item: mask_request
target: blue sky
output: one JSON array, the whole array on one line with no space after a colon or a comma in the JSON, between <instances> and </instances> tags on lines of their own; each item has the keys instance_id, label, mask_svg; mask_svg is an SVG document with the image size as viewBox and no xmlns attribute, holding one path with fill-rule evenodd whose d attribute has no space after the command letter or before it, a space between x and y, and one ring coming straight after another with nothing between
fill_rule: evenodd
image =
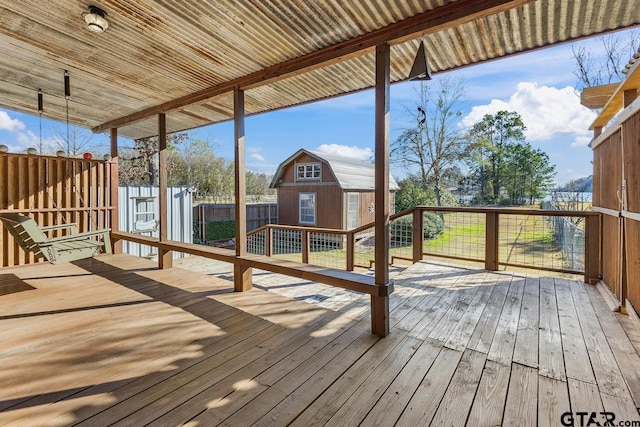
<instances>
[{"instance_id":1,"label":"blue sky","mask_svg":"<svg viewBox=\"0 0 640 427\"><path fill-rule=\"evenodd\" d=\"M485 114L504 109L520 112L528 129L526 135L532 145L547 152L557 171L556 181L560 183L592 174L592 152L587 146L593 134L587 129L597 115L579 104L579 98L573 89L576 83L571 45L567 44L490 62L434 76L434 80L446 76L454 78L461 77L465 80L464 106L460 124L461 129L470 126ZM247 168L257 172L273 173L280 163L300 148L323 151L368 159L373 155L374 139L374 92L369 90L320 102L246 118L246 132ZM11 151L23 151L30 146L37 147L39 130L38 118L0 108L0 144L7 144ZM416 89L417 81L391 85L391 140L397 136L407 121L406 108L414 109L417 101ZM191 131L192 137L208 140L213 146L217 156L233 159L233 126L231 121ZM43 120L43 140L51 141L57 132L64 132L65 124ZM96 150L102 154L108 151L108 136L103 134L93 136L91 144L103 147ZM402 179L407 171L394 165L391 170L395 178ZM600 46L594 39L578 43L587 45L595 52ZM132 141L123 140L121 144L132 146Z\"/></svg>"}]
</instances>

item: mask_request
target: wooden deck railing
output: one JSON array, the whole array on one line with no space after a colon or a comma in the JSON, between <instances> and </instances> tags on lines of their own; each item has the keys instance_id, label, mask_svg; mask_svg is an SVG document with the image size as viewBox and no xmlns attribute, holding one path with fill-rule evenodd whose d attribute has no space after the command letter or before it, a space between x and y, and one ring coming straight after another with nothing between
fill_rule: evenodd
<instances>
[{"instance_id":1,"label":"wooden deck railing","mask_svg":"<svg viewBox=\"0 0 640 427\"><path fill-rule=\"evenodd\" d=\"M439 257L483 263L486 270L497 270L503 266L519 267L564 273L583 274L586 282L600 277L601 256L600 252L601 216L598 212L499 208L429 207L421 206L390 216L391 249L389 261L406 260L415 263L427 256ZM296 226L268 225L248 233L248 252L256 254L351 271L356 267L372 267L375 239L372 223L348 231Z\"/></svg>"}]
</instances>

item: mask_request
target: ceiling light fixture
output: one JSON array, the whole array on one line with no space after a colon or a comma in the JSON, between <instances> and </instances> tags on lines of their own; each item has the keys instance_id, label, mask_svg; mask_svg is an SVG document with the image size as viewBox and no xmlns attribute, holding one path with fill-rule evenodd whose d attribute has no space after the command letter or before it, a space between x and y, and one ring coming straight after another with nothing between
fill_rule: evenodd
<instances>
[{"instance_id":1,"label":"ceiling light fixture","mask_svg":"<svg viewBox=\"0 0 640 427\"><path fill-rule=\"evenodd\" d=\"M89 6L89 10L88 13L83 14L84 19L88 27L92 32L101 33L105 31L110 27L110 23L107 19L107 13L103 10L95 6Z\"/></svg>"}]
</instances>

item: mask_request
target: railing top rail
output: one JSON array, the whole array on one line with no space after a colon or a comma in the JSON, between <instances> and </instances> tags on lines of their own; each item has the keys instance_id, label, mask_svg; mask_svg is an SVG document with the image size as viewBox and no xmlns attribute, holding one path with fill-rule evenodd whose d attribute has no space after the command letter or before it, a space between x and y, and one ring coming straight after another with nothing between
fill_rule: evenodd
<instances>
[{"instance_id":1,"label":"railing top rail","mask_svg":"<svg viewBox=\"0 0 640 427\"><path fill-rule=\"evenodd\" d=\"M600 212L588 211L562 210L523 209L517 208L483 207L449 207L427 206L418 206L415 208L424 211L449 212L474 213L493 213L515 215L527 215L550 216L569 216L576 217L599 216Z\"/></svg>"},{"instance_id":2,"label":"railing top rail","mask_svg":"<svg viewBox=\"0 0 640 427\"><path fill-rule=\"evenodd\" d=\"M302 226L285 225L275 224L267 224L253 231L249 234L255 234L259 232L270 228L275 229L289 230L296 231L303 231L315 233L338 234L344 235L349 233L349 231L345 230L325 228L310 227Z\"/></svg>"}]
</instances>

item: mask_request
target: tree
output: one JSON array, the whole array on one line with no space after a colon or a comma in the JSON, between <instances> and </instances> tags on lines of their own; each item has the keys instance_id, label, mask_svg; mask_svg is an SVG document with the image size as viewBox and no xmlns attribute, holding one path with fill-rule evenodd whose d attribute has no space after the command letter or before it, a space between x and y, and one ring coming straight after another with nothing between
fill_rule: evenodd
<instances>
[{"instance_id":1,"label":"tree","mask_svg":"<svg viewBox=\"0 0 640 427\"><path fill-rule=\"evenodd\" d=\"M249 194L252 198L251 201L255 202L259 202L263 196L269 192L270 177L263 173L257 173L250 171L246 171L246 191L248 196Z\"/></svg>"},{"instance_id":2,"label":"tree","mask_svg":"<svg viewBox=\"0 0 640 427\"><path fill-rule=\"evenodd\" d=\"M623 77L622 71L627 62L637 51L640 44L640 33L636 31L630 31L622 34L609 34L596 39L602 50L602 54L597 54L593 51L588 49L583 45L579 47L572 47L573 57L576 63L576 67L574 74L578 79L576 90L580 92L586 87L594 86L621 81Z\"/></svg>"},{"instance_id":3,"label":"tree","mask_svg":"<svg viewBox=\"0 0 640 427\"><path fill-rule=\"evenodd\" d=\"M504 159L505 149L510 145L523 142L525 138L524 133L526 129L521 117L517 112L499 111L494 115L486 114L481 121L472 126L468 136L470 147L470 165L474 179L478 180L477 184L480 188L483 202L489 200L496 201L499 197L506 171L504 165Z\"/></svg>"},{"instance_id":4,"label":"tree","mask_svg":"<svg viewBox=\"0 0 640 427\"><path fill-rule=\"evenodd\" d=\"M555 166L550 164L549 155L538 149L533 149L529 143L526 142L509 145L504 149L504 162L505 168L504 185L511 204L523 204L527 202L532 203L537 199L542 198L546 192L552 188L553 184L553 178L555 174Z\"/></svg>"},{"instance_id":5,"label":"tree","mask_svg":"<svg viewBox=\"0 0 640 427\"><path fill-rule=\"evenodd\" d=\"M134 141L134 147L130 150L124 150L120 153L119 180L123 185L158 185L158 160L159 142L157 136L139 139ZM176 146L188 140L188 133L175 133L167 135L167 147L169 151L174 150ZM175 163L168 161L167 169L169 173L176 167Z\"/></svg>"},{"instance_id":6,"label":"tree","mask_svg":"<svg viewBox=\"0 0 640 427\"><path fill-rule=\"evenodd\" d=\"M99 145L92 141L93 139L93 133L88 130L79 128L71 125L67 131L67 129L63 130L59 128L54 128L54 136L50 144L43 147L43 152L47 152L52 155L61 150L70 157L80 157L87 152L95 152ZM67 149L69 150L67 154Z\"/></svg>"},{"instance_id":7,"label":"tree","mask_svg":"<svg viewBox=\"0 0 640 427\"><path fill-rule=\"evenodd\" d=\"M398 183L400 188L396 193L395 198L395 209L397 213L418 206L432 205L435 201L435 194L431 191L425 189L415 185L415 183L410 179L404 179Z\"/></svg>"},{"instance_id":8,"label":"tree","mask_svg":"<svg viewBox=\"0 0 640 427\"><path fill-rule=\"evenodd\" d=\"M464 89L462 80L454 80L440 77L438 89L432 90L426 85L420 85L419 102L415 113L407 108L407 112L416 125L403 129L399 137L393 142L390 154L393 161L401 164L408 168L417 168L420 179L420 185L424 188L432 188L434 193L437 206L442 206L442 195L445 182L449 179L454 179L457 164L465 155L465 141L460 134L457 123L461 113L459 106Z\"/></svg>"}]
</instances>

